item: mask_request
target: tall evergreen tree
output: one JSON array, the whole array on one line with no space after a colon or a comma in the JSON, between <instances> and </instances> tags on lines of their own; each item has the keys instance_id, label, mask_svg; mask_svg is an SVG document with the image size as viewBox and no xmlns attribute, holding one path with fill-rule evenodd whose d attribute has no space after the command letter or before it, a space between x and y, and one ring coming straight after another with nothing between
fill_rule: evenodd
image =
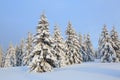
<instances>
[{"instance_id":1,"label":"tall evergreen tree","mask_svg":"<svg viewBox=\"0 0 120 80\"><path fill-rule=\"evenodd\" d=\"M33 48L33 37L31 33L29 31L28 34L28 38L26 39L25 52L23 55L23 66L27 66L26 65L28 66L31 60L30 54Z\"/></svg>"},{"instance_id":2,"label":"tall evergreen tree","mask_svg":"<svg viewBox=\"0 0 120 80\"><path fill-rule=\"evenodd\" d=\"M113 44L114 44L110 37L108 32L107 29L106 25L104 25L104 28L103 28L99 42L98 54L101 54L99 55L101 59L101 62L116 62L116 60L117 62L116 53L112 45Z\"/></svg>"},{"instance_id":3,"label":"tall evergreen tree","mask_svg":"<svg viewBox=\"0 0 120 80\"><path fill-rule=\"evenodd\" d=\"M53 40L54 42L54 50L55 50L57 54L56 53L58 63L58 67L62 67L66 66L67 62L66 51L66 46L62 36L61 37L61 33L57 25L55 25L54 32Z\"/></svg>"},{"instance_id":4,"label":"tall evergreen tree","mask_svg":"<svg viewBox=\"0 0 120 80\"><path fill-rule=\"evenodd\" d=\"M11 43L9 47L7 50L7 54L6 54L4 67L15 67L17 63L15 62L17 62L15 49Z\"/></svg>"},{"instance_id":5,"label":"tall evergreen tree","mask_svg":"<svg viewBox=\"0 0 120 80\"><path fill-rule=\"evenodd\" d=\"M33 58L31 64L30 62L31 71L40 72L42 72L51 71L53 67L56 67L56 63L55 50L53 50L53 45L52 45L53 43L51 37L50 38L49 27L48 29L49 24L45 15L43 14L42 14L39 22L37 27L37 31L36 35L35 35L33 40L34 44L34 48L32 52L31 51L31 55Z\"/></svg>"},{"instance_id":6,"label":"tall evergreen tree","mask_svg":"<svg viewBox=\"0 0 120 80\"><path fill-rule=\"evenodd\" d=\"M112 44L113 47L116 53L118 60L119 62L120 60L120 43L119 36L117 35L119 35L117 31L116 32L115 28L114 26L110 33L111 38L114 43L115 44Z\"/></svg>"},{"instance_id":7,"label":"tall evergreen tree","mask_svg":"<svg viewBox=\"0 0 120 80\"><path fill-rule=\"evenodd\" d=\"M79 49L80 47L78 37L74 30L73 31L72 25L69 21L68 26L66 32L67 38L66 42L67 48L67 55L69 59L69 64L81 63L82 61L82 57Z\"/></svg>"}]
</instances>

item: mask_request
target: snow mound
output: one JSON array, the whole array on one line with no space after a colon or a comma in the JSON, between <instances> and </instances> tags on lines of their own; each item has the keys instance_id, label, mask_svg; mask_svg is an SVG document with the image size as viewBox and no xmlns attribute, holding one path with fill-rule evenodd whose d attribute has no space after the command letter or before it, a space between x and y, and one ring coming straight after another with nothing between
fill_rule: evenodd
<instances>
[{"instance_id":1,"label":"snow mound","mask_svg":"<svg viewBox=\"0 0 120 80\"><path fill-rule=\"evenodd\" d=\"M120 63L84 63L82 64L78 64L57 69L57 68L52 71L53 72L37 73L29 72L29 68L25 67L21 67L1 68L0 70L0 74L1 80L120 80Z\"/></svg>"}]
</instances>

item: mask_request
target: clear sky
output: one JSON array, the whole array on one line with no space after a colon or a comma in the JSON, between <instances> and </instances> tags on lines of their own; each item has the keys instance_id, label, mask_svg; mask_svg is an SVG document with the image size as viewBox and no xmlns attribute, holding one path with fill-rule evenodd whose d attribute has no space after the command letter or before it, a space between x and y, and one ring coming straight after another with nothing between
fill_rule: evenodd
<instances>
[{"instance_id":1,"label":"clear sky","mask_svg":"<svg viewBox=\"0 0 120 80\"><path fill-rule=\"evenodd\" d=\"M5 49L7 48L10 42L12 42L14 45L20 42L21 39L26 38L27 34L29 31L33 33L33 35L36 31L36 27L38 23L38 20L42 12L45 11L45 13L47 17L50 24L50 30L52 35L55 22L56 23L58 23L62 32L62 34L65 38L65 32L67 25L68 21L71 21L74 28L78 33L81 32L79 33L85 34L90 33L92 42L95 48L97 48L98 40L100 34L102 29L103 25L106 24L108 28L108 30L111 30L113 25L115 26L117 31L120 33L120 0L0 0L0 45Z\"/></svg>"}]
</instances>

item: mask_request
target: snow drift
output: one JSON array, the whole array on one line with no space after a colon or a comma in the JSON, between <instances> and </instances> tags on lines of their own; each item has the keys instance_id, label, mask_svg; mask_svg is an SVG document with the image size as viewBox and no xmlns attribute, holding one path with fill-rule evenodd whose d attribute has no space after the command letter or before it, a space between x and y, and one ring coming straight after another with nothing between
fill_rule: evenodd
<instances>
[{"instance_id":1,"label":"snow drift","mask_svg":"<svg viewBox=\"0 0 120 80\"><path fill-rule=\"evenodd\" d=\"M1 80L120 80L120 63L85 63L81 64L78 64L70 66L64 67L66 68L59 68L59 69L57 68L52 71L53 72L37 73L29 72L29 68L27 67L17 67L5 68L1 68L0 70L0 74Z\"/></svg>"}]
</instances>

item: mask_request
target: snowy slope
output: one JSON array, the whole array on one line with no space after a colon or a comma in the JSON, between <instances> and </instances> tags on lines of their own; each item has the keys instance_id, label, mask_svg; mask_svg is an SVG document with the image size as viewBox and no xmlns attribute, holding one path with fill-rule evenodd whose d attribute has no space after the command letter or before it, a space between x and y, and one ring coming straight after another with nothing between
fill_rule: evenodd
<instances>
[{"instance_id":1,"label":"snowy slope","mask_svg":"<svg viewBox=\"0 0 120 80\"><path fill-rule=\"evenodd\" d=\"M51 72L41 73L33 73L33 72L31 73L29 72L29 68L25 67L20 67L10 68L6 68L0 69L0 80L120 80L120 63L81 63L83 64L79 64L70 66L63 68L57 69L53 69L55 70Z\"/></svg>"}]
</instances>

